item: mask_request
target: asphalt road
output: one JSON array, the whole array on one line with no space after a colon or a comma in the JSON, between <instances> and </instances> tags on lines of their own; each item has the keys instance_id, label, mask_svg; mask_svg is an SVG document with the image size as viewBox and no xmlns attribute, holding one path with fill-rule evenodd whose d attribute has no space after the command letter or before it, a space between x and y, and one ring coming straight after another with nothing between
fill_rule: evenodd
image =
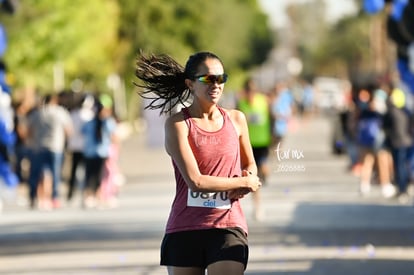
<instances>
[{"instance_id":1,"label":"asphalt road","mask_svg":"<svg viewBox=\"0 0 414 275\"><path fill-rule=\"evenodd\" d=\"M347 157L331 155L329 143L331 127L330 120L322 116L306 121L297 121L279 152L271 152L271 176L268 183L262 190L265 213L263 221L253 221L251 198L245 197L243 204L249 225L250 260L245 274L330 275L414 275L414 206L402 205L395 200L387 200L381 197L378 187L374 186L372 194L368 197L361 197L358 193L358 179L346 171ZM6 203L0 218L0 274L166 274L165 268L159 266L159 246L174 191L174 184L170 161L162 148L147 147L144 134L134 134L123 142L120 165L126 179L119 196L119 206L113 209L97 210L81 210L78 196L72 204L64 204L61 209L47 212L28 209L25 199L27 190L22 186L19 190L18 200ZM64 182L61 193L65 193Z\"/></svg>"}]
</instances>

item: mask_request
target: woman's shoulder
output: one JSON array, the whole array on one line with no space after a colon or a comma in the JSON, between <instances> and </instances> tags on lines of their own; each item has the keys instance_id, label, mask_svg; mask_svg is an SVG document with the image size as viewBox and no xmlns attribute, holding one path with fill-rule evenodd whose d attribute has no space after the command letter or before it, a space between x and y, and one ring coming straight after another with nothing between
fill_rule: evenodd
<instances>
[{"instance_id":1,"label":"woman's shoulder","mask_svg":"<svg viewBox=\"0 0 414 275\"><path fill-rule=\"evenodd\" d=\"M165 134L167 139L174 137L178 139L184 138L184 137L188 135L189 131L189 127L187 125L185 121L184 115L181 110L180 112L175 113L170 116L166 118L164 125Z\"/></svg>"},{"instance_id":2,"label":"woman's shoulder","mask_svg":"<svg viewBox=\"0 0 414 275\"><path fill-rule=\"evenodd\" d=\"M237 109L223 109L226 113L230 119L230 120L238 133L240 134L241 130L242 129L247 125L247 121L244 113Z\"/></svg>"},{"instance_id":3,"label":"woman's shoulder","mask_svg":"<svg viewBox=\"0 0 414 275\"><path fill-rule=\"evenodd\" d=\"M245 120L245 116L243 112L237 109L228 109L222 108L223 111L229 116L231 120L235 122L239 122Z\"/></svg>"},{"instance_id":4,"label":"woman's shoulder","mask_svg":"<svg viewBox=\"0 0 414 275\"><path fill-rule=\"evenodd\" d=\"M185 117L183 112L182 110L169 116L165 119L165 123L164 124L166 129L171 128L177 128L182 127L187 124L185 124Z\"/></svg>"}]
</instances>

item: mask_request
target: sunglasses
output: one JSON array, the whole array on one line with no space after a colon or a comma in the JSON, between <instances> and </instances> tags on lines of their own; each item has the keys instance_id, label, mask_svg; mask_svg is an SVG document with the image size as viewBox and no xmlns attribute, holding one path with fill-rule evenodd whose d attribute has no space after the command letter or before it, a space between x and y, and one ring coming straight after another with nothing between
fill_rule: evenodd
<instances>
[{"instance_id":1,"label":"sunglasses","mask_svg":"<svg viewBox=\"0 0 414 275\"><path fill-rule=\"evenodd\" d=\"M222 84L226 82L228 77L227 74L223 74L219 75L207 75L195 76L195 79L204 84L212 84L217 82L218 84Z\"/></svg>"}]
</instances>

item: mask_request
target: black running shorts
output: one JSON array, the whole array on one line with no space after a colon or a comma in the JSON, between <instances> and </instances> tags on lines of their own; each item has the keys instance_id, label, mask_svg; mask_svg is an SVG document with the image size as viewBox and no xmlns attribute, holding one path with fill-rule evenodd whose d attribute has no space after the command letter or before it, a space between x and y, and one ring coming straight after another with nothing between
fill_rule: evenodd
<instances>
[{"instance_id":1,"label":"black running shorts","mask_svg":"<svg viewBox=\"0 0 414 275\"><path fill-rule=\"evenodd\" d=\"M213 229L186 231L171 233L165 235L161 245L161 259L160 264L165 266L186 267L199 267L205 269L211 264L220 261L234 261L242 263L246 270L249 251L247 237L243 230L239 228L228 228L226 229Z\"/></svg>"}]
</instances>

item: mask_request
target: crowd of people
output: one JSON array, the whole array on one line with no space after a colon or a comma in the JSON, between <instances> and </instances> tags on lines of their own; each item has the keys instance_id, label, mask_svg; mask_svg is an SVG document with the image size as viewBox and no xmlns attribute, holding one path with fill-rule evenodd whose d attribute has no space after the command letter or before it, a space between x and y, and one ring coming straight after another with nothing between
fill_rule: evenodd
<instances>
[{"instance_id":1,"label":"crowd of people","mask_svg":"<svg viewBox=\"0 0 414 275\"><path fill-rule=\"evenodd\" d=\"M404 204L411 203L414 191L414 124L414 97L409 87L397 79L393 80L391 76L380 75L367 80L344 85L339 98L342 102L337 106L332 106L328 111L329 117L338 116L338 120L334 120L333 132L340 131L339 138L337 133L333 133L333 143L339 142L349 158L349 171L359 179L359 191L362 196L367 196L371 193L373 185L378 185L384 198L395 199ZM281 81L276 82L273 89L269 91L260 91L253 79L249 79L239 94L236 100L236 106L245 113L250 129L250 138L258 167L261 180L266 183L268 153L263 152L271 152L278 146L283 146L284 139L288 132L293 129L296 119L300 117L305 120L311 114L323 112L317 105L321 95L319 90L309 82L304 80L292 83ZM260 193L256 192L254 197L255 215L258 220L263 214L260 209ZM258 135L263 139L259 143L257 140Z\"/></svg>"},{"instance_id":2,"label":"crowd of people","mask_svg":"<svg viewBox=\"0 0 414 275\"><path fill-rule=\"evenodd\" d=\"M414 96L405 85L386 76L380 76L359 84L344 85L341 108L333 106L333 110L328 110L330 118L337 115L339 123L335 120L333 128L340 128L341 134L338 140L342 145L349 159L349 171L359 179L359 192L364 197L370 194L374 185L378 185L384 198L395 199L404 204L412 203L414 174ZM282 81L276 82L272 91L260 91L253 79L248 79L236 100L236 107L245 113L249 128L250 139L258 169L258 174L264 185L269 171L268 164L268 155L278 146L283 146L284 139L298 117L305 118L310 114L322 111L317 107L318 91L311 83L304 81L293 84ZM263 215L260 205L260 190L253 194L253 203L255 210L255 218L259 220ZM332 139L338 138L336 133Z\"/></svg>"},{"instance_id":3,"label":"crowd of people","mask_svg":"<svg viewBox=\"0 0 414 275\"><path fill-rule=\"evenodd\" d=\"M352 173L359 178L359 190L362 196L366 196L370 194L373 185L379 184L383 196L390 199L396 198L402 203L410 203L410 189L411 183L414 178L414 120L413 97L408 88L400 84L395 84L389 77L379 77L362 85L353 85L347 106L340 114L346 151L350 160L349 168Z\"/></svg>"},{"instance_id":4,"label":"crowd of people","mask_svg":"<svg viewBox=\"0 0 414 275\"><path fill-rule=\"evenodd\" d=\"M168 115L164 125L166 153L171 157L176 187L160 250L160 264L166 266L169 274L209 273L214 274L243 274L248 262L248 228L241 202L248 194L252 195L255 220L261 220L264 215L260 200L262 186L266 186L270 174L269 157L273 149L282 147L296 117L305 118L315 110L315 92L311 84L305 81L291 85L284 81L278 81L270 91L262 91L254 78L248 78L236 98L234 108L223 107L220 102L228 76L219 57L211 52L199 52L190 56L184 67L167 55L143 55L138 58L136 72L140 96L150 100L145 107ZM40 100L30 104L24 101L11 105L10 100L0 97L0 185L11 189L20 184L27 184L29 207L50 210L62 207L61 185L64 162L69 164L66 199L70 203L79 190L82 208L116 207L120 173L117 163L120 143L112 98L105 94L63 92L44 95ZM359 190L364 197L369 194L376 179L384 197L408 201L410 183L414 176L414 97L386 78L378 80L363 86L353 86L346 109L340 112L342 133L350 162L349 169L360 179ZM22 164L29 163L29 170Z\"/></svg>"},{"instance_id":5,"label":"crowd of people","mask_svg":"<svg viewBox=\"0 0 414 275\"><path fill-rule=\"evenodd\" d=\"M111 96L103 93L75 93L71 91L63 91L59 93L52 93L23 98L15 102L9 102L10 112L10 126L8 130L0 124L1 146L0 164L3 172L1 185L3 190L16 190L21 185L27 185L29 206L33 209L50 210L62 207L64 199L68 204L72 202L76 191L80 195L82 208L109 207L115 207L117 203L118 188L120 183L120 173L117 162L120 144L117 132L117 121ZM66 184L68 188L61 188L62 183ZM5 194L0 192L0 200ZM63 190L67 190L65 194L60 194Z\"/></svg>"}]
</instances>

